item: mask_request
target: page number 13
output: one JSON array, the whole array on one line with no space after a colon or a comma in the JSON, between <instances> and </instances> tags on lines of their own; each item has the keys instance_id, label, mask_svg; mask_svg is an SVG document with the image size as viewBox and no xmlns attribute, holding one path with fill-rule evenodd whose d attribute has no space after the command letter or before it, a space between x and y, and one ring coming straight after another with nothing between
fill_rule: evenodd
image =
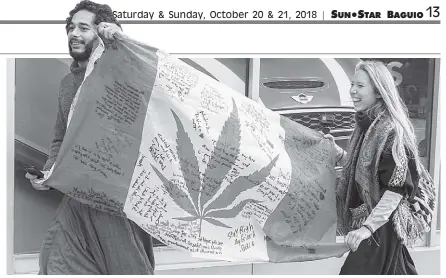
<instances>
[{"instance_id":1,"label":"page number 13","mask_svg":"<svg viewBox=\"0 0 446 278\"><path fill-rule=\"evenodd\" d=\"M436 18L440 16L439 7L440 6L431 6L426 9L426 11L430 12L429 13L429 17L432 17Z\"/></svg>"}]
</instances>

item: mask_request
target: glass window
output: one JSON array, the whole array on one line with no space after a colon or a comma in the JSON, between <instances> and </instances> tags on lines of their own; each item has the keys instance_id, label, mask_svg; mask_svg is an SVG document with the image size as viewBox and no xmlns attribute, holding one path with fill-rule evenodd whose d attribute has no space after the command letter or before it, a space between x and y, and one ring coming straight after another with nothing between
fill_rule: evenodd
<instances>
[{"instance_id":1,"label":"glass window","mask_svg":"<svg viewBox=\"0 0 446 278\"><path fill-rule=\"evenodd\" d=\"M217 80L233 89L238 92L242 94L246 95L247 91L247 83L246 81L248 77L249 59L243 58L219 58L215 59L211 58L181 58L181 60L198 70Z\"/></svg>"},{"instance_id":2,"label":"glass window","mask_svg":"<svg viewBox=\"0 0 446 278\"><path fill-rule=\"evenodd\" d=\"M15 113L14 117L15 135L15 143L14 150L15 154L14 205L14 254L38 252L44 236L62 197L61 193L56 190L43 193L33 189L25 175L24 166L32 165L41 170L47 158L48 148L52 140L54 123L57 112L57 101L60 82L65 74L69 72L70 61L66 59L44 58L16 58L15 63L15 92L14 97Z\"/></svg>"},{"instance_id":3,"label":"glass window","mask_svg":"<svg viewBox=\"0 0 446 278\"><path fill-rule=\"evenodd\" d=\"M374 58L370 60L379 60L386 64L392 75L398 87L401 96L409 111L409 115L415 130L421 161L424 166L429 170L430 135L431 131L433 88L433 80L432 76L434 59L424 58Z\"/></svg>"}]
</instances>

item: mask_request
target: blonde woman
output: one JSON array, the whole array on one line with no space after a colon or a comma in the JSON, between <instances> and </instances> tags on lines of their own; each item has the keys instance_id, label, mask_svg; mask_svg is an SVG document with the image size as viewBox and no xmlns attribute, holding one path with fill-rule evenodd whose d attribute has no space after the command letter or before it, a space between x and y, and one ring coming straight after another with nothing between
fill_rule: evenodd
<instances>
[{"instance_id":1,"label":"blonde woman","mask_svg":"<svg viewBox=\"0 0 446 278\"><path fill-rule=\"evenodd\" d=\"M391 74L383 63L374 61L362 61L357 65L355 74L352 80L350 92L356 112L356 126L351 138L347 153L337 145L336 148L339 161L344 167L340 181L337 187L338 231L345 236L345 242L351 251L341 269L340 274L417 274L415 266L406 246L411 245L422 234L421 229L411 223L398 212L401 201L412 197L417 188L420 165L413 125L409 119L407 109L398 92ZM413 229L409 232L407 226L413 225ZM328 138L333 139L329 134Z\"/></svg>"}]
</instances>

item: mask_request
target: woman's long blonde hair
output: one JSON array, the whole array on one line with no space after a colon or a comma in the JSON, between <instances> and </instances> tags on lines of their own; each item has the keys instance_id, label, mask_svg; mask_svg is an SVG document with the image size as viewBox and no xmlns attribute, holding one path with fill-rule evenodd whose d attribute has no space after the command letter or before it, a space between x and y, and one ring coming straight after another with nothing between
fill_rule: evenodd
<instances>
[{"instance_id":1,"label":"woman's long blonde hair","mask_svg":"<svg viewBox=\"0 0 446 278\"><path fill-rule=\"evenodd\" d=\"M414 129L409 117L408 110L401 97L395 84L393 77L387 68L382 62L376 61L362 61L356 65L356 71L363 70L367 73L376 91L381 97L373 106L369 108L367 112L373 114L374 117L383 112L387 113L393 126L395 133L394 141L392 147L392 155L397 166L402 166L402 162L406 160L403 156L408 155L414 159L418 170L419 168L420 162ZM409 154L397 151L406 149L409 151Z\"/></svg>"}]
</instances>

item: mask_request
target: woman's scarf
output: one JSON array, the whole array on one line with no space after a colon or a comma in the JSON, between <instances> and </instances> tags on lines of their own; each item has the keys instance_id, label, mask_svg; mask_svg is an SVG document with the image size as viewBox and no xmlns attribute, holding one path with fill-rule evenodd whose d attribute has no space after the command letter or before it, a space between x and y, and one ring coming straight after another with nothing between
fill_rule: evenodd
<instances>
[{"instance_id":1,"label":"woman's scarf","mask_svg":"<svg viewBox=\"0 0 446 278\"><path fill-rule=\"evenodd\" d=\"M349 208L352 208L352 202L355 198L354 193L358 193L370 214L381 198L381 194L378 171L380 159L384 151L391 151L394 135L393 127L388 116L384 113L379 114L376 118L369 118L366 114L358 113L356 118L357 124L353 132L348 149L348 158L343 170L336 192L338 219L338 231L344 235L350 231L351 213ZM412 216L410 208L407 202L407 196L405 196L393 215L392 222L398 237L406 246L412 246L418 238L422 235L424 231ZM390 187L403 187L406 179L406 175L408 172L408 161L404 147L400 151L403 159L400 166L396 165L388 185Z\"/></svg>"}]
</instances>

